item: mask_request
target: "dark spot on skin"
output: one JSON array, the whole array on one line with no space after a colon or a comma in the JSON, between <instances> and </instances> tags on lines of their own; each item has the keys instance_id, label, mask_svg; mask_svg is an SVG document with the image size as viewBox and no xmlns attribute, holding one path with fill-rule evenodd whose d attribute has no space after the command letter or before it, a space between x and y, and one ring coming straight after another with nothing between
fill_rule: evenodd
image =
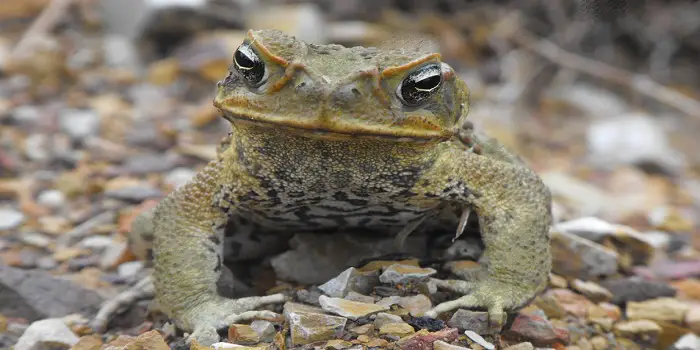
<instances>
[{"instance_id":1,"label":"dark spot on skin","mask_svg":"<svg viewBox=\"0 0 700 350\"><path fill-rule=\"evenodd\" d=\"M154 253L152 248L150 248L146 250L146 254L147 260L153 260L154 258Z\"/></svg>"},{"instance_id":2,"label":"dark spot on skin","mask_svg":"<svg viewBox=\"0 0 700 350\"><path fill-rule=\"evenodd\" d=\"M140 236L147 242L151 242L153 241L155 237L153 233L151 232L147 233L144 233Z\"/></svg>"}]
</instances>

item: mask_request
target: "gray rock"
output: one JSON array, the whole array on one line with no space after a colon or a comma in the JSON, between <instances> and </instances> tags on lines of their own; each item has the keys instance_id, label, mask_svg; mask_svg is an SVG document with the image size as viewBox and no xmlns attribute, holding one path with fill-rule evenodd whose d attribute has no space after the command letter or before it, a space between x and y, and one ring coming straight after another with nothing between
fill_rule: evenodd
<instances>
[{"instance_id":1,"label":"gray rock","mask_svg":"<svg viewBox=\"0 0 700 350\"><path fill-rule=\"evenodd\" d=\"M375 315L374 324L376 329L380 329L383 325L391 323L402 323L404 322L402 318L400 316L392 314L382 312Z\"/></svg>"},{"instance_id":2,"label":"gray rock","mask_svg":"<svg viewBox=\"0 0 700 350\"><path fill-rule=\"evenodd\" d=\"M12 119L19 125L28 127L37 125L38 122L43 119L45 114L39 107L30 105L20 105L12 110Z\"/></svg>"},{"instance_id":3,"label":"gray rock","mask_svg":"<svg viewBox=\"0 0 700 350\"><path fill-rule=\"evenodd\" d=\"M599 167L609 169L619 165L631 165L652 164L670 174L677 174L685 165L685 160L682 154L671 147L664 129L655 119L648 115L639 113L632 113L613 118L600 119L590 125L587 135L587 144L591 161Z\"/></svg>"},{"instance_id":4,"label":"gray rock","mask_svg":"<svg viewBox=\"0 0 700 350\"><path fill-rule=\"evenodd\" d=\"M113 268L119 260L125 253L128 248L128 242L118 242L114 241L110 246L106 247L104 251L99 257L99 264L102 269L106 269Z\"/></svg>"},{"instance_id":5,"label":"gray rock","mask_svg":"<svg viewBox=\"0 0 700 350\"><path fill-rule=\"evenodd\" d=\"M353 267L350 267L335 277L318 287L322 291L327 295L333 297L344 297L351 291L362 294L367 294L371 293L373 287L379 283L379 279L375 273L362 273Z\"/></svg>"},{"instance_id":6,"label":"gray rock","mask_svg":"<svg viewBox=\"0 0 700 350\"><path fill-rule=\"evenodd\" d=\"M390 284L396 284L405 283L409 281L426 280L437 272L435 269L429 268L422 268L410 265L396 264L392 264L384 270L384 271L379 277L380 282Z\"/></svg>"},{"instance_id":7,"label":"gray rock","mask_svg":"<svg viewBox=\"0 0 700 350\"><path fill-rule=\"evenodd\" d=\"M587 280L602 276L609 276L617 273L618 263L618 255L616 252L596 243L572 234L558 231L551 231L551 239L553 266L552 271L555 273L565 277L573 277Z\"/></svg>"},{"instance_id":8,"label":"gray rock","mask_svg":"<svg viewBox=\"0 0 700 350\"><path fill-rule=\"evenodd\" d=\"M163 196L163 193L158 189L147 185L142 186L135 186L125 187L117 189L105 191L104 193L106 197L120 200L133 203L140 203L148 199L155 198L159 198Z\"/></svg>"},{"instance_id":9,"label":"gray rock","mask_svg":"<svg viewBox=\"0 0 700 350\"><path fill-rule=\"evenodd\" d=\"M272 266L279 278L286 281L297 282L303 284L322 284L347 269L347 266L357 265L362 261L373 257L386 255L397 252L393 238L385 238L369 237L364 235L350 234L321 235L310 233L303 233L294 235L290 242L292 249L274 257L271 261ZM425 253L426 239L424 235L409 236L404 245L404 253L418 257L422 257Z\"/></svg>"},{"instance_id":10,"label":"gray rock","mask_svg":"<svg viewBox=\"0 0 700 350\"><path fill-rule=\"evenodd\" d=\"M141 154L132 156L126 159L122 167L122 170L127 173L134 175L138 175L159 172L165 172L171 170L177 165L178 159L177 155L167 155L152 153L148 153L146 154Z\"/></svg>"},{"instance_id":11,"label":"gray rock","mask_svg":"<svg viewBox=\"0 0 700 350\"><path fill-rule=\"evenodd\" d=\"M101 121L99 114L95 110L79 109L63 109L59 117L59 124L62 130L72 138L81 140L89 136L94 136L98 134L100 129Z\"/></svg>"},{"instance_id":12,"label":"gray rock","mask_svg":"<svg viewBox=\"0 0 700 350\"><path fill-rule=\"evenodd\" d=\"M174 169L167 174L164 179L164 183L171 186L175 189L179 188L187 183L193 178L196 173L195 171L189 168L180 167Z\"/></svg>"},{"instance_id":13,"label":"gray rock","mask_svg":"<svg viewBox=\"0 0 700 350\"><path fill-rule=\"evenodd\" d=\"M58 264L55 259L51 256L46 256L39 258L36 263L37 267L44 270L50 270L55 268L59 265Z\"/></svg>"},{"instance_id":14,"label":"gray rock","mask_svg":"<svg viewBox=\"0 0 700 350\"><path fill-rule=\"evenodd\" d=\"M373 304L375 301L373 297L354 292L355 291L351 291L347 293L347 295L343 298L347 300L360 302L365 303L369 303Z\"/></svg>"},{"instance_id":15,"label":"gray rock","mask_svg":"<svg viewBox=\"0 0 700 350\"><path fill-rule=\"evenodd\" d=\"M102 40L105 62L109 67L123 68L131 70L136 70L140 68L141 64L139 55L133 42L126 37L121 35L105 35ZM104 3L108 1L101 1Z\"/></svg>"},{"instance_id":16,"label":"gray rock","mask_svg":"<svg viewBox=\"0 0 700 350\"><path fill-rule=\"evenodd\" d=\"M276 331L274 326L271 322L263 320L254 320L250 325L251 327L259 336L260 341L265 342L272 342L276 334Z\"/></svg>"},{"instance_id":17,"label":"gray rock","mask_svg":"<svg viewBox=\"0 0 700 350\"><path fill-rule=\"evenodd\" d=\"M5 230L10 230L16 228L25 221L25 215L21 212L12 208L0 208L0 231Z\"/></svg>"},{"instance_id":18,"label":"gray rock","mask_svg":"<svg viewBox=\"0 0 700 350\"><path fill-rule=\"evenodd\" d=\"M33 322L24 332L15 345L14 350L34 350L43 349L47 347L53 348L57 346L65 348L69 348L77 343L79 339L77 335L73 333L61 319L53 318Z\"/></svg>"},{"instance_id":19,"label":"gray rock","mask_svg":"<svg viewBox=\"0 0 700 350\"><path fill-rule=\"evenodd\" d=\"M52 317L59 317L74 313L90 314L98 309L103 299L96 292L84 288L70 281L57 278L43 271L24 270L7 266L0 264L0 309L0 314L10 317L21 317L32 321Z\"/></svg>"},{"instance_id":20,"label":"gray rock","mask_svg":"<svg viewBox=\"0 0 700 350\"><path fill-rule=\"evenodd\" d=\"M473 331L479 334L489 334L489 321L488 312L473 311L461 309L458 309L453 315L447 323L451 327L458 328L460 331L469 330Z\"/></svg>"},{"instance_id":21,"label":"gray rock","mask_svg":"<svg viewBox=\"0 0 700 350\"><path fill-rule=\"evenodd\" d=\"M138 273L142 271L144 267L143 261L131 261L120 264L117 268L117 275L121 278L127 280L133 278L138 275Z\"/></svg>"},{"instance_id":22,"label":"gray rock","mask_svg":"<svg viewBox=\"0 0 700 350\"><path fill-rule=\"evenodd\" d=\"M666 282L658 281L652 281L643 279L639 277L629 277L603 281L599 284L608 290L613 296L611 303L618 305L623 305L631 301L636 301L636 302L663 297L674 297L678 291Z\"/></svg>"},{"instance_id":23,"label":"gray rock","mask_svg":"<svg viewBox=\"0 0 700 350\"><path fill-rule=\"evenodd\" d=\"M570 233L595 242L599 242L611 235L615 232L617 226L595 217L582 217L580 218L555 224L555 229L564 232Z\"/></svg>"}]
</instances>

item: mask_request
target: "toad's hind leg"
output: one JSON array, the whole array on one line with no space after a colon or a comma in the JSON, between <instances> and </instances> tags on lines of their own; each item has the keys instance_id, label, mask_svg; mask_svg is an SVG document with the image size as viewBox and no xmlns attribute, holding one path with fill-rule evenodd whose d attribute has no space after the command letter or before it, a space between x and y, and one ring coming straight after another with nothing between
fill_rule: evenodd
<instances>
[{"instance_id":1,"label":"toad's hind leg","mask_svg":"<svg viewBox=\"0 0 700 350\"><path fill-rule=\"evenodd\" d=\"M209 345L219 340L217 330L239 320L254 317L275 317L276 314L266 311L250 311L265 304L281 302L286 298L280 294L258 297L231 299L220 296L217 292L217 284L223 268L223 232L230 215L214 203L219 190L219 179L224 166L221 159L210 163L189 183L180 188L161 201L156 209L153 223L155 232L154 249L154 281L156 300L160 309L170 317L178 327L191 334L190 339L196 339L200 344Z\"/></svg>"}]
</instances>

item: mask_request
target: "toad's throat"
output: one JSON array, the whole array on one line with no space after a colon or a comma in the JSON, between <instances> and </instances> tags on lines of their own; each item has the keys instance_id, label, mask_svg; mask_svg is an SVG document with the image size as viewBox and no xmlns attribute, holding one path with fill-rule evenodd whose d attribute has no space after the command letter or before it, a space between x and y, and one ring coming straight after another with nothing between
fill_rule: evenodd
<instances>
[{"instance_id":1,"label":"toad's throat","mask_svg":"<svg viewBox=\"0 0 700 350\"><path fill-rule=\"evenodd\" d=\"M391 140L399 142L426 143L433 143L446 141L453 136L451 132L431 133L420 133L409 130L390 130L388 127L383 130L381 128L371 131L350 126L344 126L337 128L320 127L311 124L287 121L255 118L244 114L223 111L223 117L233 123L241 123L265 127L280 129L310 137L328 139L374 139Z\"/></svg>"}]
</instances>

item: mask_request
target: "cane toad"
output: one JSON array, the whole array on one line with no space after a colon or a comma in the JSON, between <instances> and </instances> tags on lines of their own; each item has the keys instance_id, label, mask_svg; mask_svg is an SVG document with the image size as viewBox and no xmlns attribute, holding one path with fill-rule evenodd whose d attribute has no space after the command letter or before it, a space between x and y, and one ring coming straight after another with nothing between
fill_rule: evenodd
<instances>
[{"instance_id":1,"label":"cane toad","mask_svg":"<svg viewBox=\"0 0 700 350\"><path fill-rule=\"evenodd\" d=\"M501 329L507 312L523 307L546 286L551 266L548 230L551 222L550 193L538 176L496 141L476 133L466 119L469 107L469 88L439 56L421 44L383 49L309 44L274 30L251 31L235 52L229 73L219 84L214 104L231 124L232 131L219 155L188 183L163 199L156 208L151 224L154 235L155 295L159 306L177 325L205 345L219 340L216 329L247 318L272 315L267 311L254 311L260 305L283 301L283 295L230 299L218 295L215 286L222 270L223 229L233 216L237 223L271 231L360 228L398 234L408 227L449 226L462 229L466 210L477 213L487 261L483 279L436 281L438 287L461 293L464 297L436 305L427 315L433 317L442 312L462 307L486 308L493 328Z\"/></svg>"}]
</instances>

